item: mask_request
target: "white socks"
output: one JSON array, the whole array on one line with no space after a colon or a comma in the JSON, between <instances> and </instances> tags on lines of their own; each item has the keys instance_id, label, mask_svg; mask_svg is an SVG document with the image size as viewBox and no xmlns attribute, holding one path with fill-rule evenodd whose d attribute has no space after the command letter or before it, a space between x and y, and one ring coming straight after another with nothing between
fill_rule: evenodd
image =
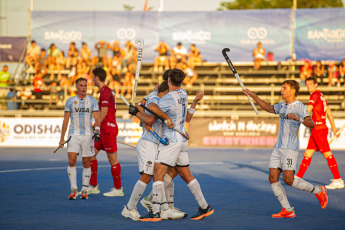
<instances>
[{"instance_id":1,"label":"white socks","mask_svg":"<svg viewBox=\"0 0 345 230\"><path fill-rule=\"evenodd\" d=\"M68 166L67 170L71 186L71 189L77 189L77 183L76 178L77 174L75 165L74 167L72 167Z\"/></svg>"},{"instance_id":2,"label":"white socks","mask_svg":"<svg viewBox=\"0 0 345 230\"><path fill-rule=\"evenodd\" d=\"M205 209L209 206L208 205L205 199L201 190L199 182L195 179L194 179L187 184L187 185L190 190L194 196L200 208Z\"/></svg>"},{"instance_id":3,"label":"white socks","mask_svg":"<svg viewBox=\"0 0 345 230\"><path fill-rule=\"evenodd\" d=\"M153 202L152 209L154 215L160 211L160 206L165 202L166 202L164 186L164 183L161 181L157 181L153 183L153 190L152 188L153 197L152 204ZM166 210L166 207L164 210L162 206L162 211Z\"/></svg>"},{"instance_id":4,"label":"white socks","mask_svg":"<svg viewBox=\"0 0 345 230\"><path fill-rule=\"evenodd\" d=\"M316 186L314 186L308 182L302 179L303 178L294 177L294 181L292 185L292 187L303 191L307 191L313 193L313 194L317 194L321 192L320 188Z\"/></svg>"},{"instance_id":5,"label":"white socks","mask_svg":"<svg viewBox=\"0 0 345 230\"><path fill-rule=\"evenodd\" d=\"M91 175L91 167L87 168L83 168L82 178L83 188L82 186L82 191L83 191L88 189Z\"/></svg>"},{"instance_id":6,"label":"white socks","mask_svg":"<svg viewBox=\"0 0 345 230\"><path fill-rule=\"evenodd\" d=\"M173 208L174 206L174 187L173 178L172 178L167 174L165 174L164 179L164 183L166 198L167 203L169 208Z\"/></svg>"},{"instance_id":7,"label":"white socks","mask_svg":"<svg viewBox=\"0 0 345 230\"><path fill-rule=\"evenodd\" d=\"M285 190L284 189L280 182L279 181L275 183L273 183L272 182L271 187L274 194L278 199L281 204L281 206L289 211L292 209L288 201Z\"/></svg>"},{"instance_id":8,"label":"white socks","mask_svg":"<svg viewBox=\"0 0 345 230\"><path fill-rule=\"evenodd\" d=\"M130 211L131 210L135 209L140 198L144 192L146 188L147 184L139 180L138 180L134 187L130 198L128 202L127 207Z\"/></svg>"}]
</instances>

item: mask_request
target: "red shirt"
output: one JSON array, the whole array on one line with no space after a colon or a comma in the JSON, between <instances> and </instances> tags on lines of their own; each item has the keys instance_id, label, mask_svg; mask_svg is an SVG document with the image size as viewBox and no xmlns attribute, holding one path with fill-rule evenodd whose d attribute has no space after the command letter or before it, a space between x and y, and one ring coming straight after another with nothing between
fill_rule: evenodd
<instances>
[{"instance_id":1,"label":"red shirt","mask_svg":"<svg viewBox=\"0 0 345 230\"><path fill-rule=\"evenodd\" d=\"M37 76L35 76L33 80L34 92L43 92L43 91L41 87L43 86L44 82L42 78L43 77Z\"/></svg>"},{"instance_id":2,"label":"red shirt","mask_svg":"<svg viewBox=\"0 0 345 230\"><path fill-rule=\"evenodd\" d=\"M328 105L328 104L325 98L322 93L318 90L311 94L310 99L308 105L312 105L313 107L312 111L313 113L312 118L315 124L314 130L315 129L324 129L328 128L326 125L326 109Z\"/></svg>"},{"instance_id":3,"label":"red shirt","mask_svg":"<svg viewBox=\"0 0 345 230\"><path fill-rule=\"evenodd\" d=\"M100 91L99 105L99 109L101 112L101 107L108 107L108 111L106 116L101 125L100 129L101 133L117 133L118 131L118 127L116 121L116 108L115 95L114 91L109 88L108 86L103 86Z\"/></svg>"}]
</instances>

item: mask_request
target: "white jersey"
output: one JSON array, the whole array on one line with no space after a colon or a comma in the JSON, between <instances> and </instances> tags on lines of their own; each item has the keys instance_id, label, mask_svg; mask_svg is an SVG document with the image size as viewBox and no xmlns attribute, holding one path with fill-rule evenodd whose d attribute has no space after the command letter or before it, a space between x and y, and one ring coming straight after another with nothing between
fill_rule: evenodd
<instances>
[{"instance_id":1,"label":"white jersey","mask_svg":"<svg viewBox=\"0 0 345 230\"><path fill-rule=\"evenodd\" d=\"M299 144L298 131L301 123L298 121L288 119L287 114L292 113L303 119L311 115L308 112L307 108L304 104L296 100L288 104L287 105L285 101L274 105L274 110L276 114L279 114L279 121L280 123L279 128L279 132L277 140L274 148L290 149L294 151L299 151Z\"/></svg>"},{"instance_id":2,"label":"white jersey","mask_svg":"<svg viewBox=\"0 0 345 230\"><path fill-rule=\"evenodd\" d=\"M77 96L70 97L67 101L65 105L65 112L70 112L70 123L68 135L91 135L93 134L92 127L92 112L97 111L99 111L97 101L95 98L88 95L85 98L81 99L76 95Z\"/></svg>"},{"instance_id":3,"label":"white jersey","mask_svg":"<svg viewBox=\"0 0 345 230\"><path fill-rule=\"evenodd\" d=\"M170 117L173 122L175 127L185 133L185 126L184 128L187 112L188 100L188 96L186 91L181 88L170 92L160 99L159 104L160 109ZM170 143L182 142L187 140L180 134L172 129L170 129L167 125L163 125L163 139L168 138Z\"/></svg>"},{"instance_id":4,"label":"white jersey","mask_svg":"<svg viewBox=\"0 0 345 230\"><path fill-rule=\"evenodd\" d=\"M158 89L157 91L153 91L148 95L145 97L144 98L146 101L147 102L151 97L159 95L158 94Z\"/></svg>"},{"instance_id":5,"label":"white jersey","mask_svg":"<svg viewBox=\"0 0 345 230\"><path fill-rule=\"evenodd\" d=\"M147 130L143 127L143 133L141 139L157 144L159 144L160 143L158 139L149 131ZM160 136L162 136L162 123L160 119L157 119L151 126L154 131ZM155 103L157 106L159 103L160 98L157 96L151 96L146 103L146 107L150 107L148 106L152 103ZM145 109L145 113L148 115L152 114L146 110Z\"/></svg>"}]
</instances>

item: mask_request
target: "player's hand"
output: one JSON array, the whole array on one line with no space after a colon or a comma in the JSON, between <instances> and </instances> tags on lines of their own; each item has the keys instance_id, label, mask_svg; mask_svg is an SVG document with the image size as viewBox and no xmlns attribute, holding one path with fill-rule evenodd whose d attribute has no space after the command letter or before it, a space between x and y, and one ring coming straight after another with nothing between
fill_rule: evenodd
<instances>
[{"instance_id":1,"label":"player's hand","mask_svg":"<svg viewBox=\"0 0 345 230\"><path fill-rule=\"evenodd\" d=\"M335 129L334 131L333 129L334 136L338 138L340 136L340 132L338 135L339 130Z\"/></svg>"},{"instance_id":2,"label":"player's hand","mask_svg":"<svg viewBox=\"0 0 345 230\"><path fill-rule=\"evenodd\" d=\"M202 90L198 90L196 94L196 96L194 100L195 103L196 101L196 103L202 99L204 95L204 92Z\"/></svg>"},{"instance_id":3,"label":"player's hand","mask_svg":"<svg viewBox=\"0 0 345 230\"><path fill-rule=\"evenodd\" d=\"M166 120L166 122L165 122L168 127L174 129L174 124L170 117L169 116Z\"/></svg>"},{"instance_id":4,"label":"player's hand","mask_svg":"<svg viewBox=\"0 0 345 230\"><path fill-rule=\"evenodd\" d=\"M246 88L242 90L243 92L246 96L249 95L251 97L255 94L253 93L248 89Z\"/></svg>"},{"instance_id":5,"label":"player's hand","mask_svg":"<svg viewBox=\"0 0 345 230\"><path fill-rule=\"evenodd\" d=\"M59 146L62 147L63 147L62 143L65 141L64 138L61 138L59 142Z\"/></svg>"},{"instance_id":6,"label":"player's hand","mask_svg":"<svg viewBox=\"0 0 345 230\"><path fill-rule=\"evenodd\" d=\"M95 142L98 142L100 139L100 131L96 130L97 131L94 131L92 138L92 140L93 138Z\"/></svg>"},{"instance_id":7,"label":"player's hand","mask_svg":"<svg viewBox=\"0 0 345 230\"><path fill-rule=\"evenodd\" d=\"M296 121L300 122L301 119L296 115L294 113L291 113L287 114L288 119L292 120L296 120Z\"/></svg>"},{"instance_id":8,"label":"player's hand","mask_svg":"<svg viewBox=\"0 0 345 230\"><path fill-rule=\"evenodd\" d=\"M136 106L130 105L129 108L129 114L133 115L134 116L139 112L138 108Z\"/></svg>"},{"instance_id":9,"label":"player's hand","mask_svg":"<svg viewBox=\"0 0 345 230\"><path fill-rule=\"evenodd\" d=\"M160 85L161 84L156 84L154 87L154 91L157 91L159 89Z\"/></svg>"},{"instance_id":10,"label":"player's hand","mask_svg":"<svg viewBox=\"0 0 345 230\"><path fill-rule=\"evenodd\" d=\"M151 126L147 125L148 124L143 123L143 127L147 130L149 130Z\"/></svg>"}]
</instances>

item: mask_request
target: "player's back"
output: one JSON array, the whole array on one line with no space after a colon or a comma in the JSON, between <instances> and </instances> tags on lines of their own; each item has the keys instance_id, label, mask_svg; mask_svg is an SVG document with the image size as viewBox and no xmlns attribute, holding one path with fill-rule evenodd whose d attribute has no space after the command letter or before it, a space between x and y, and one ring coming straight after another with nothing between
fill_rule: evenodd
<instances>
[{"instance_id":1,"label":"player's back","mask_svg":"<svg viewBox=\"0 0 345 230\"><path fill-rule=\"evenodd\" d=\"M328 106L327 100L325 98L321 91L317 90L311 94L310 99L308 103L308 105L312 105L313 107L312 111L313 113L312 118L315 123L315 129L320 129L327 128L326 123L326 109Z\"/></svg>"}]
</instances>

